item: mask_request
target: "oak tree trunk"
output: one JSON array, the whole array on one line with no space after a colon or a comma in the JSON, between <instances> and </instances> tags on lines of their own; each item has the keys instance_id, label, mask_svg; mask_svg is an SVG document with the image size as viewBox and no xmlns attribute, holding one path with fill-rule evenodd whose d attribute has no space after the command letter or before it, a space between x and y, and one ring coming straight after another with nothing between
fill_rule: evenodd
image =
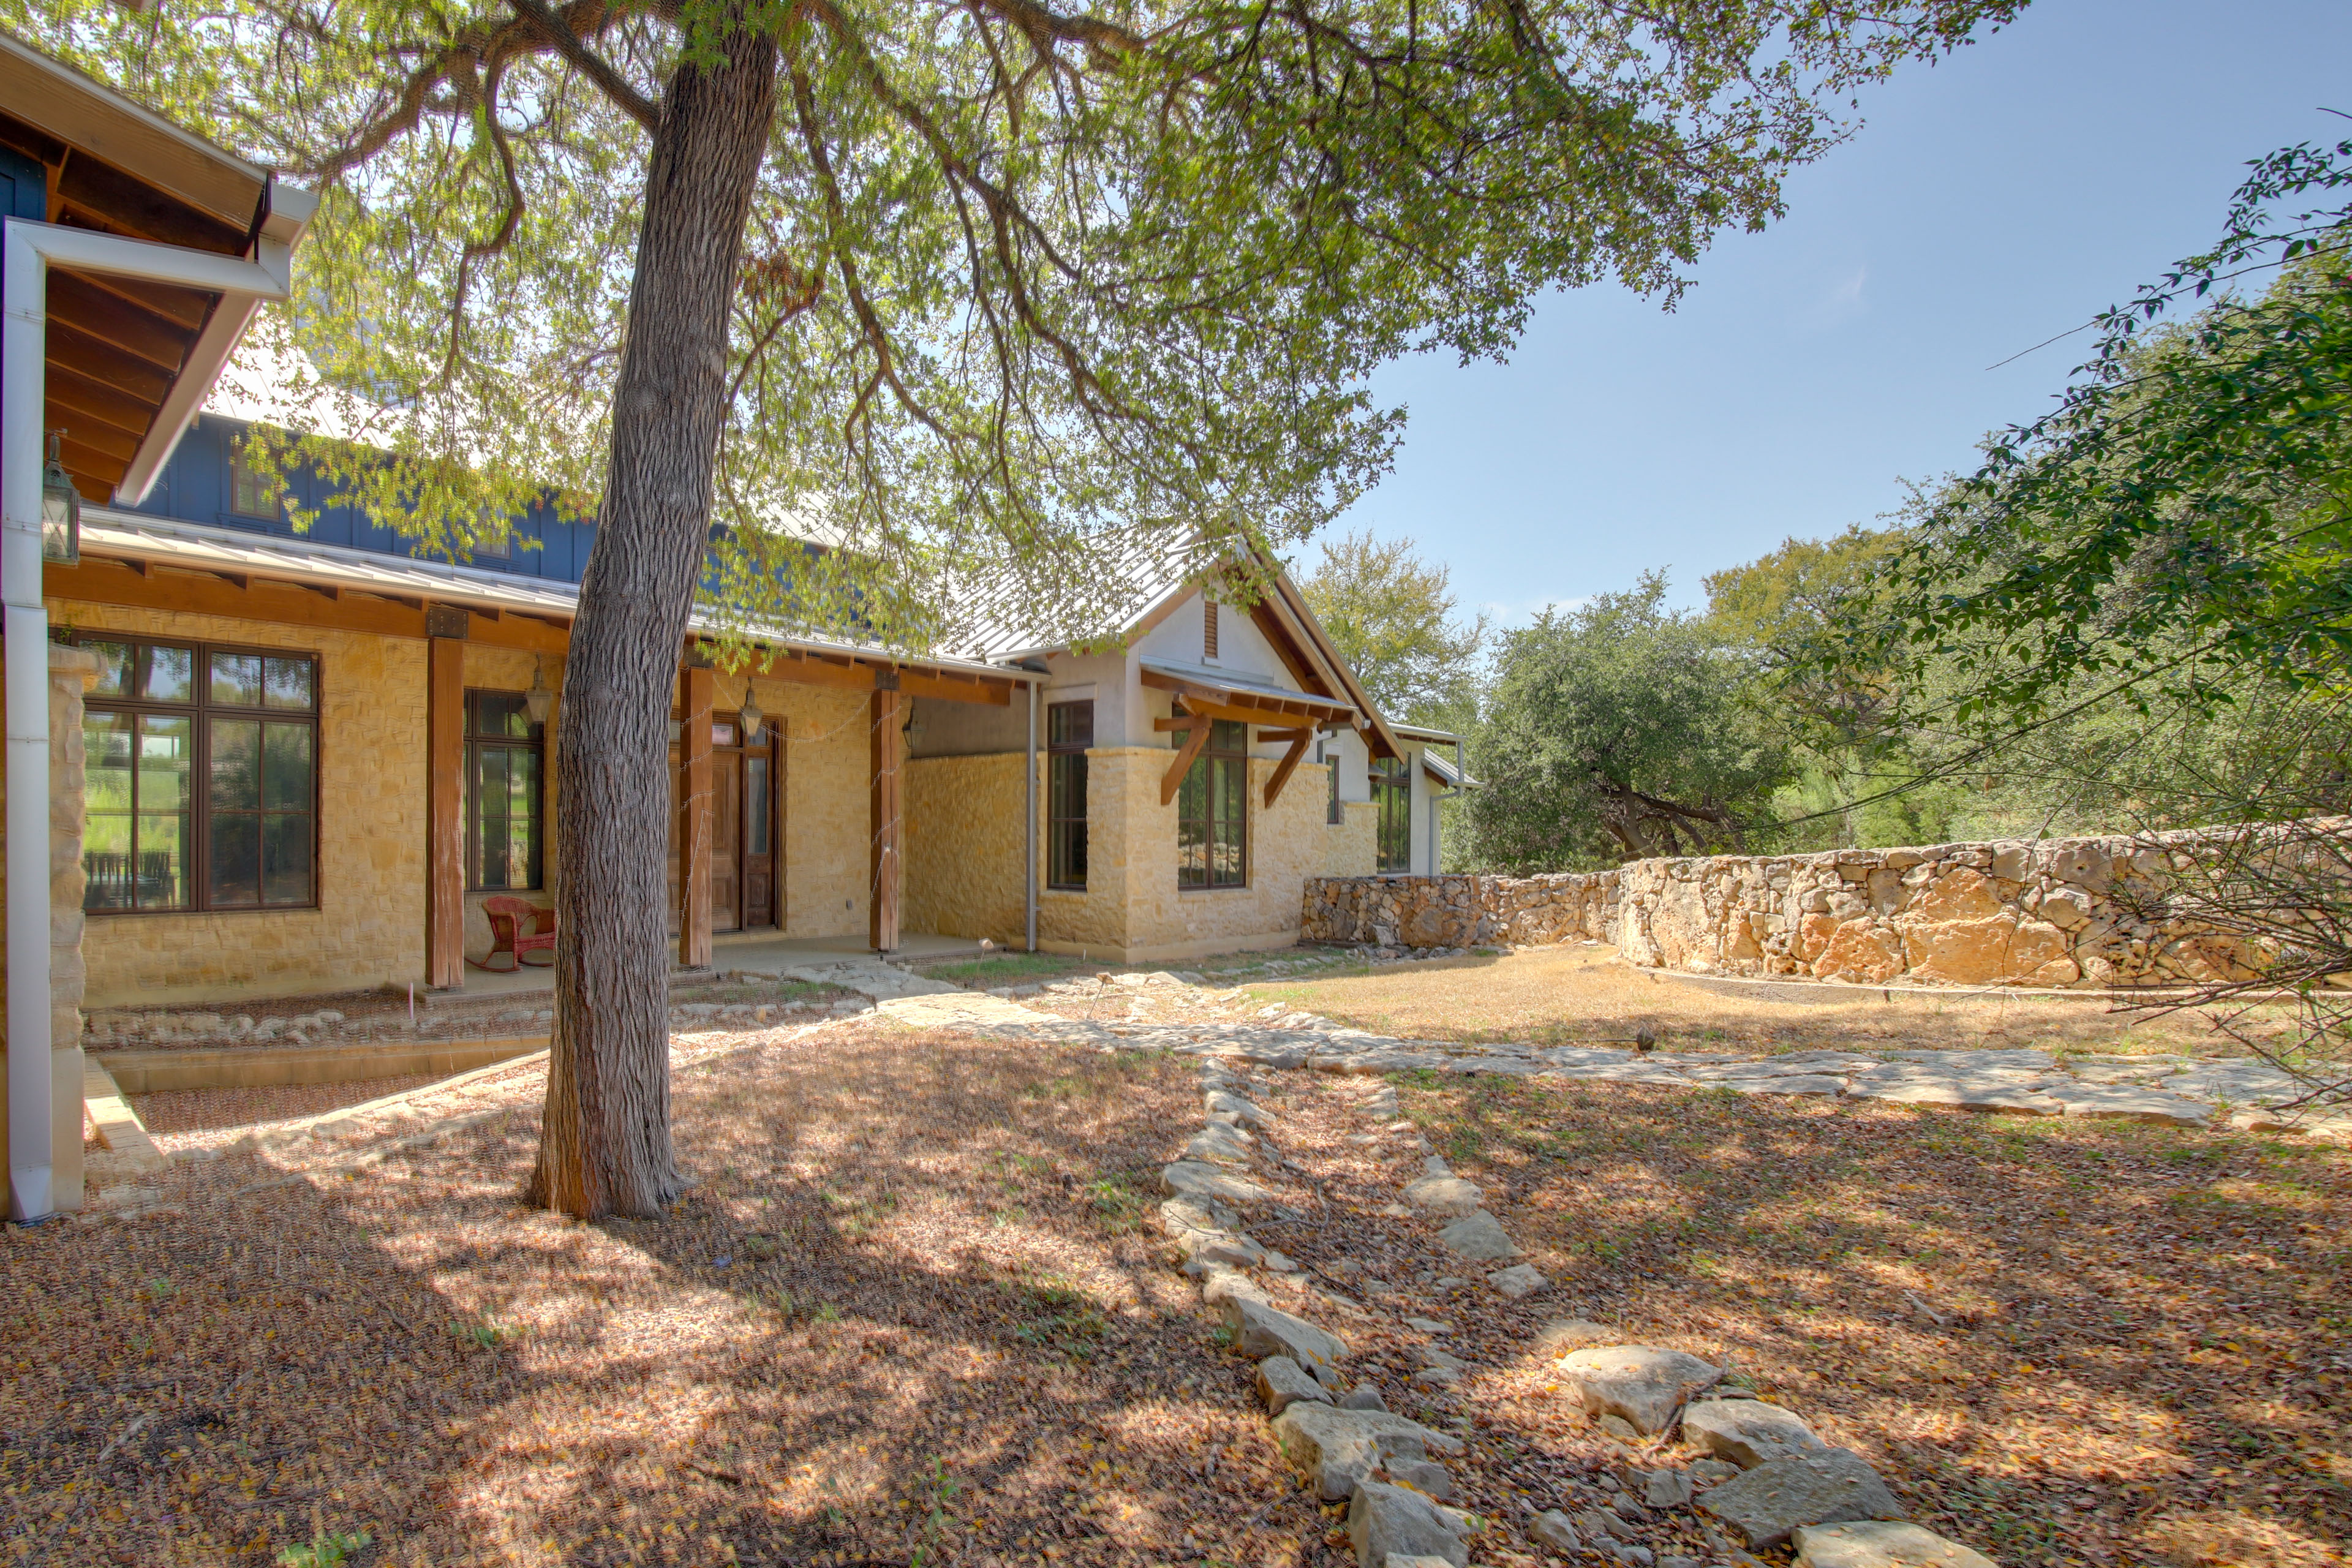
<instances>
[{"instance_id":1,"label":"oak tree trunk","mask_svg":"<svg viewBox=\"0 0 2352 1568\"><path fill-rule=\"evenodd\" d=\"M610 460L597 535L583 578L565 668L558 764L556 1002L541 1146L526 1200L574 1216L657 1215L678 1192L669 1127L666 856L672 791L667 763L670 710L688 618L705 557L717 437L722 423L729 324L750 200L772 131L777 58L772 37L745 28L722 38L723 62L681 64L667 89L653 143L626 337L615 387Z\"/></svg>"}]
</instances>

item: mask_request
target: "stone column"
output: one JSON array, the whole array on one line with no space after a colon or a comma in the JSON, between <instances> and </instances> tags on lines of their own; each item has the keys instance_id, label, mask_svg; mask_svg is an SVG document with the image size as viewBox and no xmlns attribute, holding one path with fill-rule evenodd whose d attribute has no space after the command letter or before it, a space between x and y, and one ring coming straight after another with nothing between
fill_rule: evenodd
<instances>
[{"instance_id":1,"label":"stone column","mask_svg":"<svg viewBox=\"0 0 2352 1568\"><path fill-rule=\"evenodd\" d=\"M101 668L97 656L86 650L52 644L48 651L50 780L50 947L54 1202L59 1211L79 1211L84 1205L82 1003L88 975L82 953L86 770L83 728L84 694Z\"/></svg>"}]
</instances>

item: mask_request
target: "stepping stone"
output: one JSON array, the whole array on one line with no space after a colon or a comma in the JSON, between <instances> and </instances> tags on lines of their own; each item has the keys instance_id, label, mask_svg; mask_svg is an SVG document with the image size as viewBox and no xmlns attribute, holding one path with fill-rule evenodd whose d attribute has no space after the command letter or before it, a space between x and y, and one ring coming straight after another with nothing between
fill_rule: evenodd
<instances>
[{"instance_id":1,"label":"stepping stone","mask_svg":"<svg viewBox=\"0 0 2352 1568\"><path fill-rule=\"evenodd\" d=\"M1684 1412L1681 1427L1685 1439L1704 1451L1748 1468L1796 1453L1824 1450L1825 1447L1801 1416L1779 1405L1757 1399L1700 1401L1690 1405Z\"/></svg>"},{"instance_id":2,"label":"stepping stone","mask_svg":"<svg viewBox=\"0 0 2352 1568\"><path fill-rule=\"evenodd\" d=\"M1472 1183L1454 1176L1433 1174L1422 1177L1407 1184L1402 1192L1406 1202L1440 1217L1457 1218L1477 1211L1483 1200L1481 1189Z\"/></svg>"},{"instance_id":3,"label":"stepping stone","mask_svg":"<svg viewBox=\"0 0 2352 1568\"><path fill-rule=\"evenodd\" d=\"M1420 1332L1435 1334L1451 1333L1454 1325L1443 1321L1410 1315L1404 1321L1407 1326Z\"/></svg>"},{"instance_id":4,"label":"stepping stone","mask_svg":"<svg viewBox=\"0 0 2352 1568\"><path fill-rule=\"evenodd\" d=\"M1337 1368L1349 1353L1344 1341L1324 1330L1264 1302L1231 1293L1219 1303L1224 1322L1241 1353L1258 1359L1283 1355L1318 1376Z\"/></svg>"},{"instance_id":5,"label":"stepping stone","mask_svg":"<svg viewBox=\"0 0 2352 1568\"><path fill-rule=\"evenodd\" d=\"M1849 1095L1902 1104L1950 1107L1988 1113L2058 1115L2063 1110L2061 1102L2037 1092L2053 1074L2025 1075L2004 1071L1931 1072L1899 1064L1853 1077L1845 1089Z\"/></svg>"},{"instance_id":6,"label":"stepping stone","mask_svg":"<svg viewBox=\"0 0 2352 1568\"><path fill-rule=\"evenodd\" d=\"M2047 1085L2041 1092L2062 1105L2066 1117L2105 1119L2195 1128L2205 1126L2213 1110L2210 1104L2161 1090L2077 1082Z\"/></svg>"},{"instance_id":7,"label":"stepping stone","mask_svg":"<svg viewBox=\"0 0 2352 1568\"><path fill-rule=\"evenodd\" d=\"M2209 1100L2225 1100L2242 1106L2298 1099L2307 1091L2307 1087L2287 1073L2262 1062L2232 1060L2209 1063L2162 1079L2158 1087L2167 1092Z\"/></svg>"},{"instance_id":8,"label":"stepping stone","mask_svg":"<svg viewBox=\"0 0 2352 1568\"><path fill-rule=\"evenodd\" d=\"M1487 1284L1507 1299L1517 1300L1547 1289L1551 1281L1531 1265L1521 1264L1497 1271L1487 1276Z\"/></svg>"},{"instance_id":9,"label":"stepping stone","mask_svg":"<svg viewBox=\"0 0 2352 1568\"><path fill-rule=\"evenodd\" d=\"M1385 1401L1378 1386L1369 1382L1359 1384L1336 1403L1340 1409L1351 1411L1388 1412Z\"/></svg>"},{"instance_id":10,"label":"stepping stone","mask_svg":"<svg viewBox=\"0 0 2352 1568\"><path fill-rule=\"evenodd\" d=\"M1433 1461L1394 1458L1388 1463L1389 1479L1395 1484L1408 1487L1441 1503L1453 1495L1454 1488L1452 1475L1444 1467Z\"/></svg>"},{"instance_id":11,"label":"stepping stone","mask_svg":"<svg viewBox=\"0 0 2352 1568\"><path fill-rule=\"evenodd\" d=\"M1751 1552L1780 1545L1799 1527L1823 1523L1900 1519L1905 1510L1873 1468L1851 1450L1837 1448L1773 1459L1701 1494L1697 1507L1732 1527Z\"/></svg>"},{"instance_id":12,"label":"stepping stone","mask_svg":"<svg viewBox=\"0 0 2352 1568\"><path fill-rule=\"evenodd\" d=\"M1438 1559L1455 1568L1468 1568L1467 1544L1449 1528L1433 1502L1416 1491L1368 1479L1357 1488L1349 1510L1348 1530L1360 1568L1386 1568L1393 1556Z\"/></svg>"},{"instance_id":13,"label":"stepping stone","mask_svg":"<svg viewBox=\"0 0 2352 1568\"><path fill-rule=\"evenodd\" d=\"M1692 1395L1717 1383L1722 1370L1684 1352L1638 1345L1617 1345L1573 1351L1559 1361L1559 1369L1587 1412L1595 1417L1618 1416L1645 1437L1664 1431L1676 1412Z\"/></svg>"},{"instance_id":14,"label":"stepping stone","mask_svg":"<svg viewBox=\"0 0 2352 1568\"><path fill-rule=\"evenodd\" d=\"M2177 1057L2113 1058L2095 1060L2079 1060L2070 1063L2069 1070L2083 1082L2101 1084L2152 1083L2160 1079L2199 1066L2195 1059Z\"/></svg>"},{"instance_id":15,"label":"stepping stone","mask_svg":"<svg viewBox=\"0 0 2352 1568\"><path fill-rule=\"evenodd\" d=\"M1228 1236L1239 1227L1239 1215L1226 1205L1209 1198L1181 1196L1162 1200L1158 1210L1163 1230L1181 1245L1193 1236L1207 1240Z\"/></svg>"},{"instance_id":16,"label":"stepping stone","mask_svg":"<svg viewBox=\"0 0 2352 1568\"><path fill-rule=\"evenodd\" d=\"M1181 1161L1162 1168L1163 1187L1173 1195L1244 1204L1265 1201L1273 1195L1270 1190L1249 1179L1199 1162Z\"/></svg>"},{"instance_id":17,"label":"stepping stone","mask_svg":"<svg viewBox=\"0 0 2352 1568\"><path fill-rule=\"evenodd\" d=\"M1212 1121L1192 1138L1183 1153L1184 1162L1200 1162L1247 1166L1255 1139L1227 1123Z\"/></svg>"},{"instance_id":18,"label":"stepping stone","mask_svg":"<svg viewBox=\"0 0 2352 1568\"><path fill-rule=\"evenodd\" d=\"M1331 1402L1329 1393L1289 1356L1271 1356L1260 1362L1255 1380L1257 1392L1266 1405L1269 1415L1279 1415L1288 1405L1301 1400L1328 1404Z\"/></svg>"},{"instance_id":19,"label":"stepping stone","mask_svg":"<svg viewBox=\"0 0 2352 1568\"><path fill-rule=\"evenodd\" d=\"M1221 1088L1212 1089L1203 1095L1206 1115L1213 1121L1263 1127L1272 1125L1276 1118L1253 1101Z\"/></svg>"},{"instance_id":20,"label":"stepping stone","mask_svg":"<svg viewBox=\"0 0 2352 1568\"><path fill-rule=\"evenodd\" d=\"M2033 1048L1987 1048L1957 1050L1915 1049L1898 1050L1884 1053L1891 1060L1916 1061L1947 1070L2006 1070L2030 1072L2046 1072L2058 1065L2049 1053Z\"/></svg>"},{"instance_id":21,"label":"stepping stone","mask_svg":"<svg viewBox=\"0 0 2352 1568\"><path fill-rule=\"evenodd\" d=\"M1531 1539L1558 1552L1567 1554L1576 1554L1583 1550L1584 1542L1568 1515L1557 1509L1539 1513L1528 1527Z\"/></svg>"},{"instance_id":22,"label":"stepping stone","mask_svg":"<svg viewBox=\"0 0 2352 1568\"><path fill-rule=\"evenodd\" d=\"M1749 1095L1784 1095L1836 1097L1845 1090L1845 1079L1825 1075L1786 1075L1778 1077L1757 1079L1730 1079L1713 1081L1707 1086L1725 1089Z\"/></svg>"},{"instance_id":23,"label":"stepping stone","mask_svg":"<svg viewBox=\"0 0 2352 1568\"><path fill-rule=\"evenodd\" d=\"M1456 1454L1464 1448L1460 1440L1405 1418L1382 1412L1341 1410L1320 1403L1300 1402L1290 1405L1272 1424L1273 1434L1287 1463L1309 1479L1326 1501L1347 1500L1360 1483L1392 1458L1424 1459L1432 1453Z\"/></svg>"},{"instance_id":24,"label":"stepping stone","mask_svg":"<svg viewBox=\"0 0 2352 1568\"><path fill-rule=\"evenodd\" d=\"M1804 1526L1791 1532L1796 1551L1795 1568L1999 1568L1992 1559L1915 1524L1889 1520Z\"/></svg>"},{"instance_id":25,"label":"stepping stone","mask_svg":"<svg viewBox=\"0 0 2352 1568\"><path fill-rule=\"evenodd\" d=\"M1245 1234L1207 1233L1192 1232L1178 1240L1189 1256L1183 1270L1190 1278L1203 1279L1213 1267L1244 1268L1264 1265L1274 1256Z\"/></svg>"},{"instance_id":26,"label":"stepping stone","mask_svg":"<svg viewBox=\"0 0 2352 1568\"><path fill-rule=\"evenodd\" d=\"M1619 1331L1582 1319L1553 1320L1546 1325L1537 1337L1536 1349L1541 1355L1558 1357L1585 1346L1611 1344L1619 1339Z\"/></svg>"},{"instance_id":27,"label":"stepping stone","mask_svg":"<svg viewBox=\"0 0 2352 1568\"><path fill-rule=\"evenodd\" d=\"M1231 1301L1243 1300L1271 1308L1271 1298L1251 1277L1230 1266L1210 1265L1202 1277L1202 1294L1205 1304L1223 1310Z\"/></svg>"},{"instance_id":28,"label":"stepping stone","mask_svg":"<svg viewBox=\"0 0 2352 1568\"><path fill-rule=\"evenodd\" d=\"M1480 1209L1440 1230L1438 1240L1458 1255L1475 1260L1501 1260L1519 1256L1519 1251L1490 1213Z\"/></svg>"}]
</instances>

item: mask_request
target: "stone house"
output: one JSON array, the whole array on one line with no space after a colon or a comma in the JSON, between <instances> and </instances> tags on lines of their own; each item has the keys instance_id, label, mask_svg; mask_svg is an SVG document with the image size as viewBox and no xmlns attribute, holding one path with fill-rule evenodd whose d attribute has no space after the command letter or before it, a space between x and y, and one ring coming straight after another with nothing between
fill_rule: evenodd
<instances>
[{"instance_id":1,"label":"stone house","mask_svg":"<svg viewBox=\"0 0 2352 1568\"><path fill-rule=\"evenodd\" d=\"M43 745L55 752L54 831L35 831L11 809L11 867L57 868L47 900L10 913L9 979L29 972L33 949L61 982L36 1021L10 1001L11 1102L50 1104L46 1199L25 1178L26 1213L79 1205L80 1005L214 1003L385 986L460 988L493 942L486 900L548 901L568 633L595 527L540 510L512 519L509 542L457 565L430 560L304 475L285 481L246 466L239 422L198 410L236 335L206 328L200 356L157 338L137 360L110 315L88 331L80 284L51 274L47 388L80 505L79 553L11 578L40 588L8 611L12 694L21 628L60 671ZM739 941L894 952L937 938L1143 961L1296 942L1308 878L1436 870L1435 802L1459 775L1452 737L1393 725L1378 711L1287 580L1250 608L1217 601L1214 584L1145 560L1119 585L1126 608L1081 651L998 620L929 658L783 634L760 639L748 668L719 668L712 628L697 623L680 654L673 721L675 799L666 820L678 963L699 967ZM146 115L138 123L232 184L282 268L310 200ZM20 183L44 227L86 220L57 200L58 132L0 110L0 148L26 147ZM26 51L16 52L119 118L144 112ZM211 216L187 232L230 247L248 242ZM9 427L9 517L25 456ZM291 501L317 510L304 532L287 521Z\"/></svg>"}]
</instances>

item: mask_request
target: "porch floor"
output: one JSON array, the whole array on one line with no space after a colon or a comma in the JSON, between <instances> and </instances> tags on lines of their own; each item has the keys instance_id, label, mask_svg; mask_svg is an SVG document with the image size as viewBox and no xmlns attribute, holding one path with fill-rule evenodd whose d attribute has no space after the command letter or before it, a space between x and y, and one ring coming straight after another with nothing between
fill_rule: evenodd
<instances>
[{"instance_id":1,"label":"porch floor","mask_svg":"<svg viewBox=\"0 0 2352 1568\"><path fill-rule=\"evenodd\" d=\"M846 956L872 957L872 950L862 934L789 939L766 931L720 933L713 936L712 969L774 975L814 963L835 961ZM434 999L457 1002L548 993L553 989L552 966L532 965L516 971L488 972L467 965L462 990L435 993ZM889 956L896 960L923 962L982 954L977 940L918 933L902 933L900 947ZM428 999L420 992L420 1005Z\"/></svg>"}]
</instances>

